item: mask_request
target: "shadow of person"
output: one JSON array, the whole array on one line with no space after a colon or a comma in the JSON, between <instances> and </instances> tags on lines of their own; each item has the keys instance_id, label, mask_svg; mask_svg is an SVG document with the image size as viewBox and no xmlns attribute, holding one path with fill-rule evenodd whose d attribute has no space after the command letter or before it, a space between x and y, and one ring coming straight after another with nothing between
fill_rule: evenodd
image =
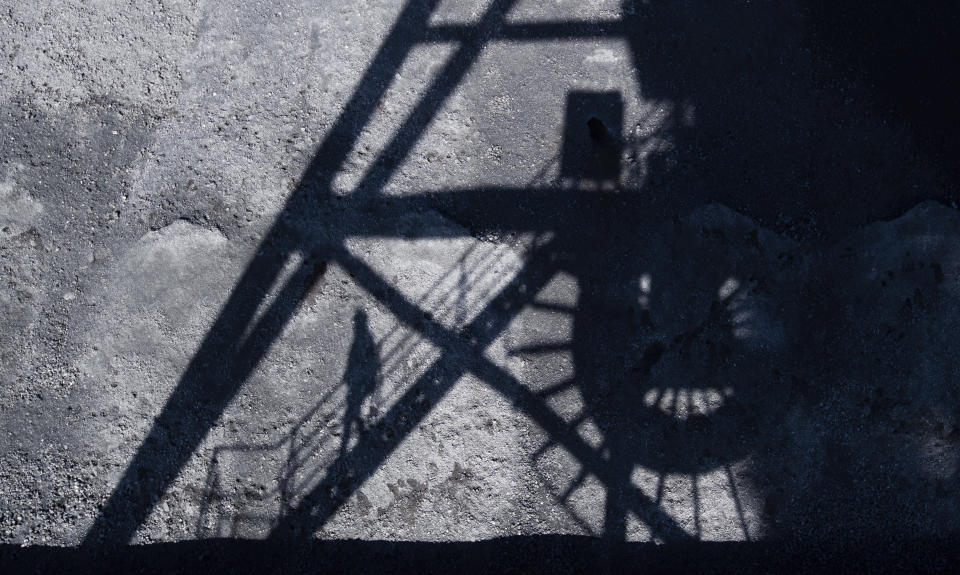
<instances>
[{"instance_id":1,"label":"shadow of person","mask_svg":"<svg viewBox=\"0 0 960 575\"><path fill-rule=\"evenodd\" d=\"M369 329L366 313L359 309L354 316L354 335L343 379L347 394L343 422L343 433L340 446L340 461L346 455L350 442L354 435L358 436L367 429L362 410L363 401L377 388L377 375L379 364L377 357L376 345Z\"/></svg>"}]
</instances>

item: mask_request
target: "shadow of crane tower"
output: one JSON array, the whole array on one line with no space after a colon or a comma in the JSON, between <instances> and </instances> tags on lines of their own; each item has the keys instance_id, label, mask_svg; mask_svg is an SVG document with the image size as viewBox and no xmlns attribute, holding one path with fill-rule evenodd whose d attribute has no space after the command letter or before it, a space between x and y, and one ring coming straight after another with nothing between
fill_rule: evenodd
<instances>
[{"instance_id":1,"label":"shadow of crane tower","mask_svg":"<svg viewBox=\"0 0 960 575\"><path fill-rule=\"evenodd\" d=\"M629 481L636 459L612 430L599 447L591 445L537 393L482 353L558 272L569 272L586 286L574 314L573 356L577 374L575 382L598 415L616 410L608 391L633 375L620 368L633 352L627 342L606 335L630 331L629 314L607 313L603 291L628 284L637 276L630 249L622 239L625 196L639 197L639 190L620 189L623 101L618 92L573 92L568 95L559 185L546 187L493 187L456 190L402 198L386 198L379 191L423 134L438 109L460 83L487 42L619 37L624 34L624 21L509 23L504 20L515 0L494 0L475 25L428 25L437 1L407 3L280 215L276 219L89 532L84 544L95 546L127 543L266 353L330 263L337 263L396 317L442 351L439 357L351 448L342 450L328 469L352 469L351 489L335 489L339 480L330 472L294 507L277 519L271 538L306 537L324 525L362 482L368 479L463 375L469 372L511 401L607 488L604 538L624 540L626 513L642 518L659 540L687 539L689 534L652 499ZM345 247L348 237L411 237L387 214L422 210L446 201L455 201L459 215L475 230L532 232L543 237L527 254L523 269L462 329L452 330L432 317ZM415 46L425 42L456 42L458 47L351 194L335 198L331 184L394 75ZM426 231L418 237L450 237L450 231ZM298 262L292 275L282 273L291 260ZM610 415L601 427L616 427L616 416ZM567 222L581 220L574 230Z\"/></svg>"}]
</instances>

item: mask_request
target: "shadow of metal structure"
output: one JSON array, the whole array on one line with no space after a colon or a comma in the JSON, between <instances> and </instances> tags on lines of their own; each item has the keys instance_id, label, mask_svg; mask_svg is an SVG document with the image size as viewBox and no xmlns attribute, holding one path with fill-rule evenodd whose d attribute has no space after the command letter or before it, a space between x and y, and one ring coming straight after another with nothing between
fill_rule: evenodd
<instances>
[{"instance_id":1,"label":"shadow of metal structure","mask_svg":"<svg viewBox=\"0 0 960 575\"><path fill-rule=\"evenodd\" d=\"M390 308L402 323L419 326L420 333L447 352L474 358L473 365L451 368L441 359L420 378L382 419L393 422L399 412L412 412L405 429L386 442L376 433L366 435L351 451L342 454L334 465L354 467L357 484L367 478L426 414L421 397L434 406L466 370L475 374L512 400L575 454L588 470L623 495L622 501L608 503L611 526L623 525L624 519L612 516L630 509L653 522L664 539L686 538L686 533L624 477L617 455L607 456L590 446L525 385L481 354L512 318L501 310L520 310L561 268L556 262L557 245L549 242L531 254L523 270L463 332L451 333L437 321L423 321L423 312L344 247L343 242L349 236L398 234L387 219L374 217L344 229L322 213L331 200L330 183L397 69L415 46L420 42L455 41L459 46L364 178L343 201L358 208L371 199L422 134L439 105L449 96L488 42L615 36L621 32L623 22L551 22L517 26L503 22L513 0L493 1L475 26L430 26L426 23L437 2L408 2L373 60L343 114L317 152L300 185L266 237L157 420L84 542L88 543L126 543L151 510L150 497L165 490L297 308L301 297L311 288L329 262L335 261ZM326 523L349 493L330 499L330 485L322 483L304 500L309 503L282 516L273 532L277 537L309 533ZM552 206L575 206L578 191L556 194L555 190L498 190L483 190L451 191L460 203L490 214L503 213L486 207L492 202L513 202L520 196ZM299 253L305 258L264 312L260 295L271 290L287 260ZM618 178L607 161L571 167L568 158L564 170L587 177ZM176 429L180 444L176 455L159 451L157 437L160 430ZM391 210L414 210L422 200L393 201ZM517 221L515 227L525 231L538 223ZM499 219L491 224L502 230L512 226ZM541 218L538 226L548 231L555 226ZM300 222L309 222L312 229L301 229ZM185 421L183 414L198 411ZM614 121L622 121L614 108Z\"/></svg>"},{"instance_id":2,"label":"shadow of metal structure","mask_svg":"<svg viewBox=\"0 0 960 575\"><path fill-rule=\"evenodd\" d=\"M636 16L600 21L552 21L518 24L505 19L515 0L493 0L474 24L428 24L440 0L408 1L349 100L249 264L83 542L94 547L126 544L149 515L158 495L167 490L331 263L338 265L403 324L440 350L440 357L417 378L379 419L327 464L325 475L297 503L285 507L272 524L271 539L306 538L325 525L358 487L373 474L465 374L471 374L504 397L550 437L545 449L559 445L577 461L581 471L560 501L588 477L598 479L606 493L601 537L612 545L625 541L629 514L641 519L656 541L684 541L699 536L696 476L704 470L722 470L729 480L745 539L750 538L730 464L756 449L758 421L751 398L766 396L765 405L778 405L777 391L762 385L770 371L771 351L742 345L743 321L764 285L750 279L750 264L744 264L742 283L730 277L728 269L704 269L701 276L684 280L717 301L701 324L667 334L651 321L646 302L650 289L644 253L660 225L643 190L621 180L621 159L630 142L624 130L622 95L614 91L568 93L559 181L546 185L457 189L403 197L386 196L382 190L490 41L537 42L593 38L624 38L635 61L643 61L643 38L626 32L641 25ZM371 237L450 238L451 230L411 230L389 214L422 212L439 208L468 234L525 233L535 237L516 276L489 298L485 307L463 327L454 330L403 293L347 248L347 239ZM544 306L536 295L562 273L574 278L582 288L576 305L551 309L572 319L573 335L567 344L542 342L516 351L532 355L568 346L576 374L552 388L534 389L484 353L524 308ZM401 65L419 44L449 42L456 46L438 74L349 195L333 194L333 182ZM664 511L660 500L666 473L685 473L694 478L694 533ZM551 406L550 397L572 387L578 390L603 438L599 444L586 440L578 428L585 420L564 418ZM702 350L710 363L690 368L712 379L699 388L658 385L651 371L693 366L692 349ZM631 475L638 464L659 472L654 496L639 488ZM755 230L744 229L741 244L756 242ZM775 409L759 417L776 422ZM351 469L348 482L336 470Z\"/></svg>"}]
</instances>

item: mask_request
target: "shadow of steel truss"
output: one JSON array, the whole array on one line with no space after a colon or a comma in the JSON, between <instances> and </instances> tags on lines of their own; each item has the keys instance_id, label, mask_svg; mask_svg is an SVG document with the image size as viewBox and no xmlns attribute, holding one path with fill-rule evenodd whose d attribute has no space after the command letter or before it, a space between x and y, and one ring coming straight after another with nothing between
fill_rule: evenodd
<instances>
[{"instance_id":1,"label":"shadow of steel truss","mask_svg":"<svg viewBox=\"0 0 960 575\"><path fill-rule=\"evenodd\" d=\"M389 438L375 431L364 435L353 448L343 453L332 465L354 470L353 486L370 477L427 414L464 374L471 373L501 394L550 434L551 438L578 459L584 470L607 485L607 537L623 540L623 515L629 510L645 520L655 537L664 540L688 539L689 535L651 499L629 482L629 469L613 455L590 445L541 398L504 369L484 357L483 351L504 331L510 321L564 265L553 256L557 241L547 241L530 252L520 273L498 293L465 329L454 331L432 318L346 248L346 238L368 236L410 236L409 230L399 230L394 217L332 218L329 205L357 213L374 199L389 202L391 211L419 210L429 207L431 198L385 199L380 193L386 181L419 140L439 108L461 82L487 43L622 37L624 21L508 23L504 20L515 0L493 0L476 25L427 25L440 0L408 1L343 111L316 153L300 183L273 224L128 467L84 540L87 546L126 544L150 513L157 499L170 485L296 311L300 302L332 261L353 275L358 285L379 299L402 323L413 328L442 351L439 357L380 420L394 421L403 413L404 429ZM336 199L331 192L332 182L387 89L389 82L416 45L437 42L457 43L456 49L350 195ZM460 205L472 207L477 226L537 233L555 229L558 222L547 215L531 219L518 212L514 218L502 217L511 211L497 208L512 205L521 194L530 213L550 214L549 206L593 202L575 189L499 188L449 191ZM326 478L276 523L270 537L308 536L327 522L352 493L334 489L335 474L327 473ZM301 258L293 275L281 273L292 259ZM174 436L175 449L161 447ZM483 222L489 214L497 214L496 221ZM451 363L450 357L471 359ZM267 293L278 294L267 303Z\"/></svg>"}]
</instances>

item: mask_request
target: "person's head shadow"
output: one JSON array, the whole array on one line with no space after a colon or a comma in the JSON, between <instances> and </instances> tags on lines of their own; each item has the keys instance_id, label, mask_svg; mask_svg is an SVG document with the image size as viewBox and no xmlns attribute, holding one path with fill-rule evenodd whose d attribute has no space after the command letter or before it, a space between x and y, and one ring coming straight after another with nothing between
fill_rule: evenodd
<instances>
[{"instance_id":1,"label":"person's head shadow","mask_svg":"<svg viewBox=\"0 0 960 575\"><path fill-rule=\"evenodd\" d=\"M362 309L358 309L355 313L353 318L354 328L354 337L368 338L370 337L369 332L367 314Z\"/></svg>"}]
</instances>

